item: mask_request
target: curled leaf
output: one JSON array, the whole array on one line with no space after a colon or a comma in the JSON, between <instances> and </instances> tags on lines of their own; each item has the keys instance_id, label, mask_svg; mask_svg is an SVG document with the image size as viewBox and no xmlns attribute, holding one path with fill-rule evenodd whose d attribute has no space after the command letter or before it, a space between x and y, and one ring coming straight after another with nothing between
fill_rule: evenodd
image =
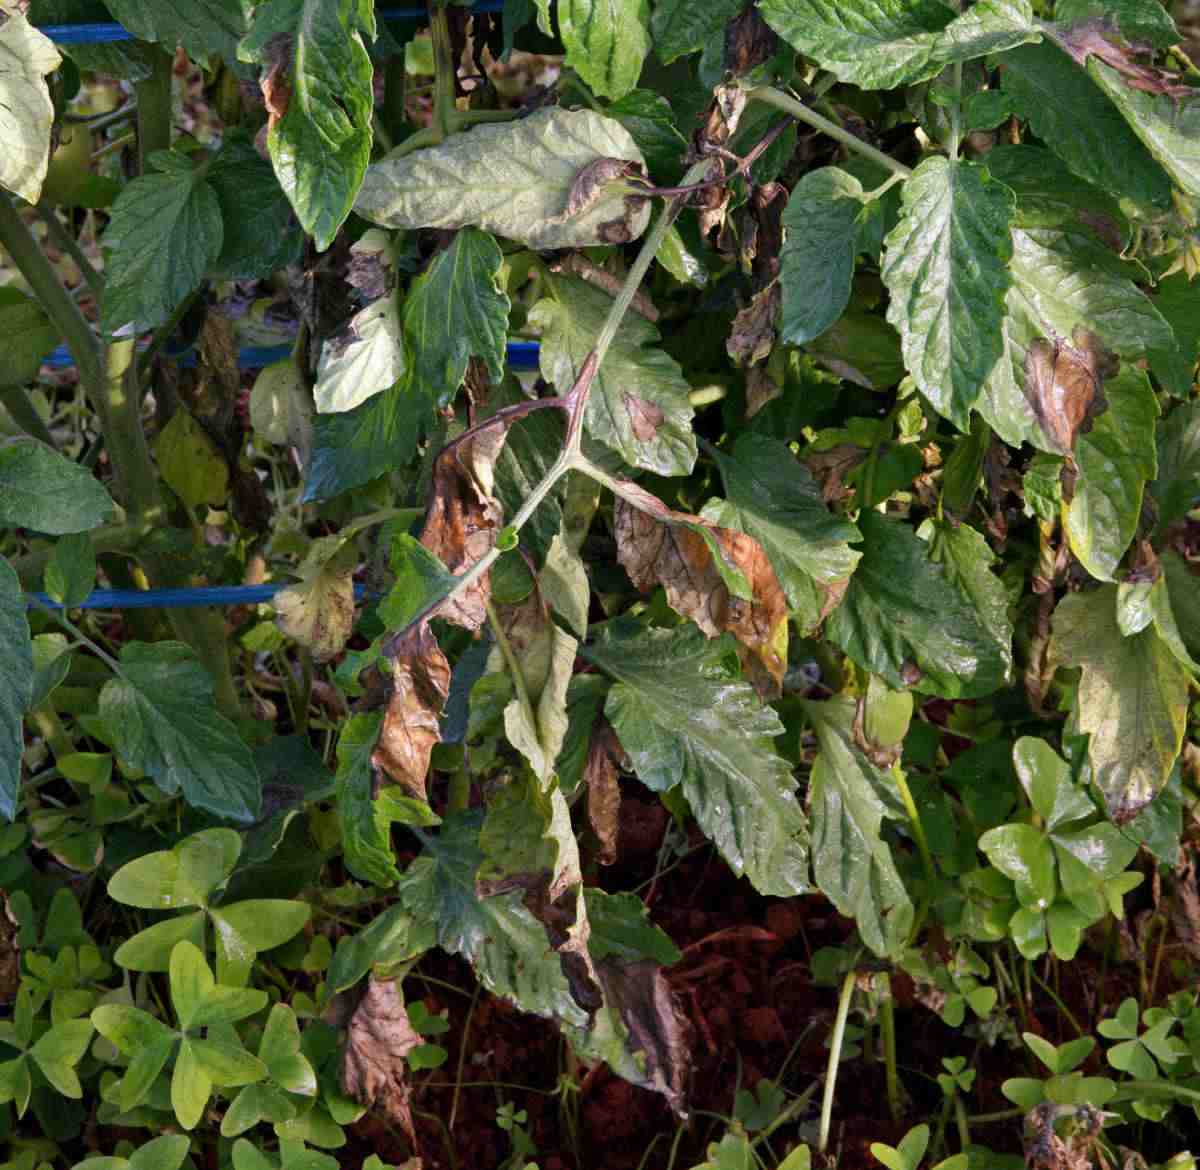
<instances>
[{"instance_id":1,"label":"curled leaf","mask_svg":"<svg viewBox=\"0 0 1200 1170\"><path fill-rule=\"evenodd\" d=\"M1075 327L1071 344L1060 338L1052 340L1038 338L1029 345L1025 361L1025 393L1043 430L1054 448L1065 455L1072 451L1078 434L1089 427L1091 418L1103 401L1101 394L1103 383L1117 372L1117 360L1096 335L1081 327Z\"/></svg>"},{"instance_id":2,"label":"curled leaf","mask_svg":"<svg viewBox=\"0 0 1200 1170\"><path fill-rule=\"evenodd\" d=\"M748 652L742 659L759 693L777 693L786 665L787 602L774 570L759 541L743 532L715 525L700 517L674 511L639 489L637 506L619 498L614 510L619 559L636 587L644 591L661 584L673 609L694 621L710 638L728 630Z\"/></svg>"},{"instance_id":3,"label":"curled leaf","mask_svg":"<svg viewBox=\"0 0 1200 1170\"><path fill-rule=\"evenodd\" d=\"M351 577L356 561L356 551L352 543L336 537L315 542L299 571L301 581L280 591L274 598L277 624L284 634L308 648L317 662L326 662L341 651L350 635L354 620L354 601Z\"/></svg>"},{"instance_id":4,"label":"curled leaf","mask_svg":"<svg viewBox=\"0 0 1200 1170\"><path fill-rule=\"evenodd\" d=\"M416 1142L410 1099L412 1094L404 1058L423 1041L409 1020L398 984L394 981L381 982L371 977L364 995L351 1019L342 1061L341 1080L346 1095L364 1104L380 1108L389 1119L399 1125L412 1142Z\"/></svg>"},{"instance_id":5,"label":"curled leaf","mask_svg":"<svg viewBox=\"0 0 1200 1170\"><path fill-rule=\"evenodd\" d=\"M599 860L602 865L611 865L617 858L618 820L621 803L621 795L618 779L618 761L624 757L624 753L610 723L601 715L590 739L583 779L588 791L587 805L588 819L600 845Z\"/></svg>"},{"instance_id":6,"label":"curled leaf","mask_svg":"<svg viewBox=\"0 0 1200 1170\"><path fill-rule=\"evenodd\" d=\"M376 747L372 756L372 764L382 769L412 796L426 800L425 782L433 747L440 741L439 717L449 693L451 673L449 664L427 623L420 623L392 643L388 653L392 656L391 693Z\"/></svg>"}]
</instances>

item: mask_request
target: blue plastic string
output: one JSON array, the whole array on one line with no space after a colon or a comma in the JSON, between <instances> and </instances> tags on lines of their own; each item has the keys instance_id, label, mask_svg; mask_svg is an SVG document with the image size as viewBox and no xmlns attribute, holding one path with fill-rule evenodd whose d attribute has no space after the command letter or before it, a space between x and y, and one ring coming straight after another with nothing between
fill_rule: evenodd
<instances>
[{"instance_id":1,"label":"blue plastic string","mask_svg":"<svg viewBox=\"0 0 1200 1170\"><path fill-rule=\"evenodd\" d=\"M133 39L132 34L117 22L94 22L73 24L50 24L39 26L41 31L56 43L80 45L109 43ZM378 15L384 20L398 22L420 21L427 18L427 9L423 7L407 7L403 8L384 8ZM474 12L482 14L502 11L504 6L503 0L480 0L472 6Z\"/></svg>"},{"instance_id":2,"label":"blue plastic string","mask_svg":"<svg viewBox=\"0 0 1200 1170\"><path fill-rule=\"evenodd\" d=\"M254 346L241 349L238 355L238 365L245 369L259 369L288 357L293 350L290 344L275 346ZM507 343L507 362L512 369L524 371L537 370L539 363L539 344L535 341L516 341ZM66 346L59 346L43 359L43 363L53 369L73 368L74 362ZM167 350L170 355L179 357L180 364L188 367L196 365L196 356L193 350Z\"/></svg>"},{"instance_id":3,"label":"blue plastic string","mask_svg":"<svg viewBox=\"0 0 1200 1170\"><path fill-rule=\"evenodd\" d=\"M81 603L65 606L41 592L27 592L27 608L37 604L53 609L108 609L185 608L207 606L233 606L271 602L276 593L289 586L283 582L249 586L213 586L141 590L131 589L96 589ZM361 600L367 595L363 585L354 585L355 600Z\"/></svg>"}]
</instances>

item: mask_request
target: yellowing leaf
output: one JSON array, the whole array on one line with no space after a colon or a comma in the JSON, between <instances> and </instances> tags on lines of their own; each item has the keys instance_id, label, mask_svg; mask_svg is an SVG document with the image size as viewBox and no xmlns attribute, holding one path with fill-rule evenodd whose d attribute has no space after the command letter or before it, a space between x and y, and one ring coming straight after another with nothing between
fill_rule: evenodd
<instances>
[{"instance_id":1,"label":"yellowing leaf","mask_svg":"<svg viewBox=\"0 0 1200 1170\"><path fill-rule=\"evenodd\" d=\"M1089 735L1088 756L1095 783L1104 796L1110 816L1119 823L1131 819L1164 787L1180 751L1187 713L1189 675L1153 625L1130 637L1123 637L1116 616L1117 586L1107 585L1090 592L1067 594L1054 612L1051 652L1060 663L1082 668L1073 719L1079 730Z\"/></svg>"},{"instance_id":2,"label":"yellowing leaf","mask_svg":"<svg viewBox=\"0 0 1200 1170\"><path fill-rule=\"evenodd\" d=\"M204 505L220 506L225 502L228 490L229 469L227 463L208 434L187 409L180 407L157 437L155 451L163 478L175 493L192 509Z\"/></svg>"},{"instance_id":3,"label":"yellowing leaf","mask_svg":"<svg viewBox=\"0 0 1200 1170\"><path fill-rule=\"evenodd\" d=\"M300 569L301 582L281 590L274 599L278 625L284 634L308 648L317 662L327 661L341 651L350 635L354 620L354 602L351 575L356 563L356 551L352 542L343 542L337 537L316 543Z\"/></svg>"}]
</instances>

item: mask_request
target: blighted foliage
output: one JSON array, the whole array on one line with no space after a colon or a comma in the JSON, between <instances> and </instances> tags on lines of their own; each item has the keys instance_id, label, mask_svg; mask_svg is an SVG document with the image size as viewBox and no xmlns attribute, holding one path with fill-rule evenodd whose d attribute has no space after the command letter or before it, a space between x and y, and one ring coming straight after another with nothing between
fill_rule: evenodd
<instances>
[{"instance_id":1,"label":"blighted foliage","mask_svg":"<svg viewBox=\"0 0 1200 1170\"><path fill-rule=\"evenodd\" d=\"M892 971L949 1025L1018 1041L1000 995L1019 1001L1024 1044L1051 1076L1006 1079L999 1090L1026 1115L1025 1166L1115 1165L1104 1130L1196 1101L1198 1014L1183 998L1155 1005L1158 972L1096 1028L1123 1083L1079 1071L1091 1047L1050 1044L1033 1025L1030 962L1074 960L1109 927L1131 941L1126 901L1151 874L1152 913L1195 952L1197 900L1183 812L1199 786L1195 693L1200 680L1200 87L1180 29L1158 0L604 0L509 2L502 17L431 1L427 21L395 20L368 0L108 1L135 40L57 48L39 27L100 16L66 0L0 0L0 426L0 791L3 918L2 1131L49 1161L173 1170L190 1156L239 1170L332 1168L346 1131L380 1117L431 1160L419 1096L447 1055L413 973L438 950L469 963L481 989L561 1028L573 1057L652 1093L681 1123L698 1095L696 1000L672 974L683 955L637 893L702 848L763 899L822 899L848 922L840 950L804 957L815 978L843 985L815 1148L824 1157L851 1000L880 1021L892 1123L900 1123ZM269 605L111 617L81 608L95 587L172 588L277 583ZM769 1134L802 1113L759 1089L708 1153L707 1166L747 1166ZM1003 1163L969 1145L965 1106L975 1073L948 1057L940 1073L942 1170ZM633 891L626 858L633 794L671 813L651 877ZM870 1148L880 1164L919 1170L932 1134L922 1125ZM291 348L255 376L235 356L275 342ZM55 374L41 359L61 340L76 374ZM182 1129L124 1153L119 1134ZM510 1109L513 1167L532 1151ZM98 911L95 880L122 911ZM807 1144L778 1165L808 1167ZM87 1110L46 1120L65 1099Z\"/></svg>"}]
</instances>

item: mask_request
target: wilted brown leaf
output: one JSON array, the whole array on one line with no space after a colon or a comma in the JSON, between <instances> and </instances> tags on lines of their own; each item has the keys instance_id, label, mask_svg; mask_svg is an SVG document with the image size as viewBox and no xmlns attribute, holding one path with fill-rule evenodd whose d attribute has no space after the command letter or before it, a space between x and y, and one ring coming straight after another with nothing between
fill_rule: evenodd
<instances>
[{"instance_id":1,"label":"wilted brown leaf","mask_svg":"<svg viewBox=\"0 0 1200 1170\"><path fill-rule=\"evenodd\" d=\"M621 802L621 795L618 780L618 762L624 754L614 730L602 715L593 729L583 776L588 792L587 808L589 823L600 844L599 861L601 865L610 865L617 859L618 823Z\"/></svg>"},{"instance_id":2,"label":"wilted brown leaf","mask_svg":"<svg viewBox=\"0 0 1200 1170\"><path fill-rule=\"evenodd\" d=\"M755 8L751 7L746 9L725 27L724 64L726 70L737 75L745 74L771 58L779 50L779 36L769 27Z\"/></svg>"},{"instance_id":3,"label":"wilted brown leaf","mask_svg":"<svg viewBox=\"0 0 1200 1170\"><path fill-rule=\"evenodd\" d=\"M754 296L748 305L736 314L730 335L726 343L727 352L736 364L742 367L751 366L766 359L774 345L777 337L776 328L781 294L778 283L773 283Z\"/></svg>"},{"instance_id":4,"label":"wilted brown leaf","mask_svg":"<svg viewBox=\"0 0 1200 1170\"><path fill-rule=\"evenodd\" d=\"M494 465L507 439L507 425L488 426L464 441L453 444L441 453L436 460L431 493L420 543L438 556L451 572L461 575L493 548L502 519L501 504L493 497ZM483 624L491 589L489 572L439 607L436 615L474 632Z\"/></svg>"},{"instance_id":5,"label":"wilted brown leaf","mask_svg":"<svg viewBox=\"0 0 1200 1170\"><path fill-rule=\"evenodd\" d=\"M402 1129L415 1146L417 1140L411 1110L411 1086L408 1081L405 1056L423 1041L409 1021L398 984L394 981L378 981L371 976L365 993L350 1021L342 1062L342 1087L346 1095L363 1104L380 1107L387 1117Z\"/></svg>"},{"instance_id":6,"label":"wilted brown leaf","mask_svg":"<svg viewBox=\"0 0 1200 1170\"><path fill-rule=\"evenodd\" d=\"M747 420L751 419L770 402L782 395L782 388L777 384L764 367L759 366L747 371L745 387Z\"/></svg>"},{"instance_id":7,"label":"wilted brown leaf","mask_svg":"<svg viewBox=\"0 0 1200 1170\"><path fill-rule=\"evenodd\" d=\"M372 761L375 766L381 768L410 795L421 800L426 800L426 781L432 749L440 740L439 717L448 696L451 677L450 667L427 623L419 623L390 644L389 654L392 659L391 693Z\"/></svg>"},{"instance_id":8,"label":"wilted brown leaf","mask_svg":"<svg viewBox=\"0 0 1200 1170\"><path fill-rule=\"evenodd\" d=\"M1070 344L1063 339L1037 339L1028 347L1025 364L1025 393L1044 432L1056 449L1064 454L1071 454L1079 431L1086 431L1092 417L1103 409L1102 383L1117 372L1118 362L1095 334L1077 325Z\"/></svg>"},{"instance_id":9,"label":"wilted brown leaf","mask_svg":"<svg viewBox=\"0 0 1200 1170\"><path fill-rule=\"evenodd\" d=\"M13 914L7 896L0 892L0 900L3 904L0 920L0 1003L9 1004L15 1000L20 983L20 971L19 924Z\"/></svg>"},{"instance_id":10,"label":"wilted brown leaf","mask_svg":"<svg viewBox=\"0 0 1200 1170\"><path fill-rule=\"evenodd\" d=\"M606 958L596 965L605 1000L617 1013L629 1034L629 1048L643 1053L645 1060L645 1076L647 1085L664 1096L677 1115L685 1110L685 1094L690 1065L690 1028L660 967L650 960L625 963Z\"/></svg>"},{"instance_id":11,"label":"wilted brown leaf","mask_svg":"<svg viewBox=\"0 0 1200 1170\"><path fill-rule=\"evenodd\" d=\"M640 174L641 168L638 164L625 159L601 157L590 162L579 170L569 190L566 207L562 218L567 219L581 214L596 203L608 184Z\"/></svg>"},{"instance_id":12,"label":"wilted brown leaf","mask_svg":"<svg viewBox=\"0 0 1200 1170\"><path fill-rule=\"evenodd\" d=\"M1063 32L1056 41L1084 68L1089 57L1094 56L1121 74L1129 87L1149 93L1169 95L1176 100L1197 94L1195 88L1182 82L1179 75L1153 66L1139 63L1136 59L1139 51L1124 41L1120 43L1110 38L1120 35L1111 22L1104 20L1089 20Z\"/></svg>"},{"instance_id":13,"label":"wilted brown leaf","mask_svg":"<svg viewBox=\"0 0 1200 1170\"><path fill-rule=\"evenodd\" d=\"M759 694L778 695L786 665L786 654L780 652L781 643L786 646L787 602L767 555L757 541L745 533L713 525L699 517L673 511L649 494L638 492L646 498L641 508L619 498L613 511L619 559L637 588L644 591L661 584L673 609L691 619L711 638L728 630L748 652L742 661ZM715 541L728 566L740 571L750 587L752 601L733 595L722 578L705 532Z\"/></svg>"}]
</instances>

